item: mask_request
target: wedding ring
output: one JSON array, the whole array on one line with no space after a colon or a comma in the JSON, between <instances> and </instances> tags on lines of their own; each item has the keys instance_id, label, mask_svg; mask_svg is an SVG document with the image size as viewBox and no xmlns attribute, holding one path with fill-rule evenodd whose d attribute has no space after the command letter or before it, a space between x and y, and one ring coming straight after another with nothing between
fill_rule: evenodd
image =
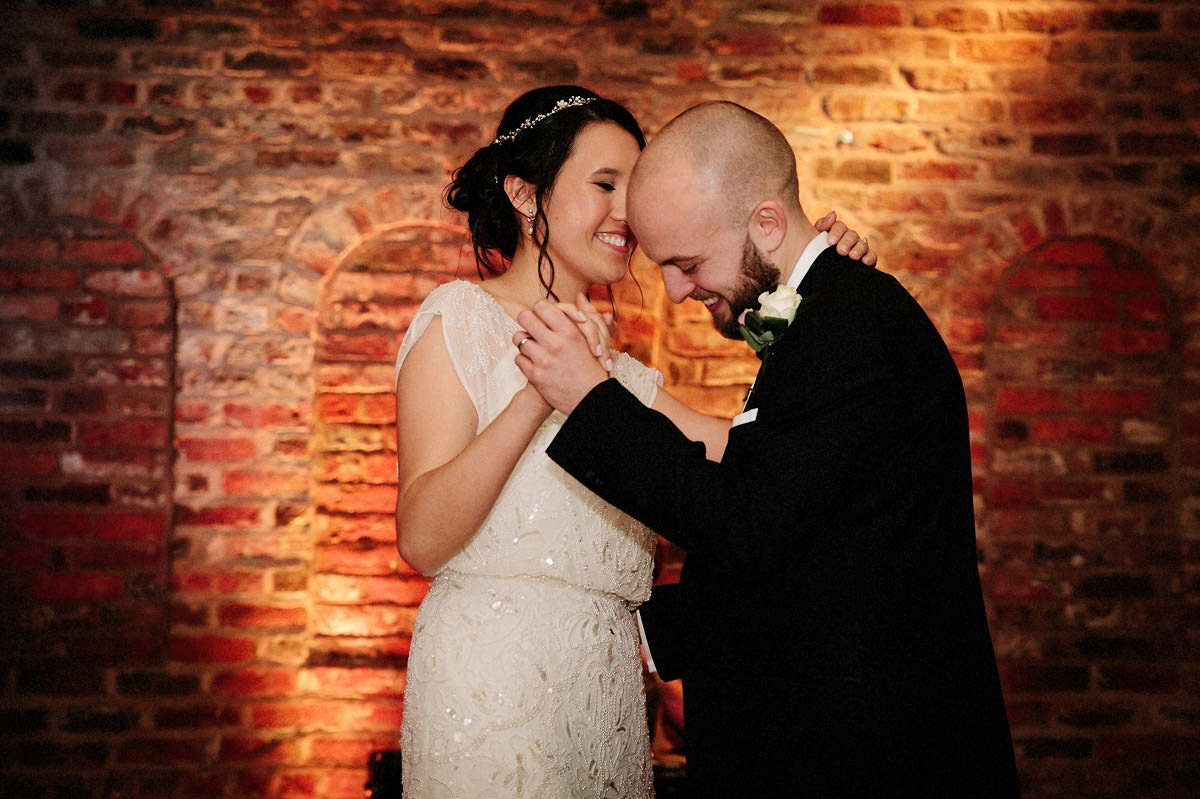
<instances>
[{"instance_id":1,"label":"wedding ring","mask_svg":"<svg viewBox=\"0 0 1200 799\"><path fill-rule=\"evenodd\" d=\"M528 335L524 337L517 343L516 347L520 352L521 347L526 343L532 339L532 337Z\"/></svg>"}]
</instances>

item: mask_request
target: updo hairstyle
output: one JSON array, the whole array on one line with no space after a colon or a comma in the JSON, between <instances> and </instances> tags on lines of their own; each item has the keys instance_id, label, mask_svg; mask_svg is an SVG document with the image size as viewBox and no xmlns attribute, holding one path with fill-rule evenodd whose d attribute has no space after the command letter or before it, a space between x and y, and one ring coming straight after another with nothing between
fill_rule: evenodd
<instances>
[{"instance_id":1,"label":"updo hairstyle","mask_svg":"<svg viewBox=\"0 0 1200 799\"><path fill-rule=\"evenodd\" d=\"M516 175L535 187L536 207L533 240L539 251L538 262L539 278L549 297L557 299L552 290L555 266L546 250L550 232L542 204L574 147L576 136L585 126L597 122L613 122L631 134L642 149L646 139L632 114L621 105L575 85L559 85L534 89L520 96L508 106L496 131L498 140L480 149L457 170L445 193L447 206L466 213L479 276L501 274L505 269L498 264L497 253L506 265L513 256L527 218L517 213L503 187L506 175ZM581 97L594 99L589 102L553 110L557 103ZM528 121L547 115L530 125Z\"/></svg>"}]
</instances>

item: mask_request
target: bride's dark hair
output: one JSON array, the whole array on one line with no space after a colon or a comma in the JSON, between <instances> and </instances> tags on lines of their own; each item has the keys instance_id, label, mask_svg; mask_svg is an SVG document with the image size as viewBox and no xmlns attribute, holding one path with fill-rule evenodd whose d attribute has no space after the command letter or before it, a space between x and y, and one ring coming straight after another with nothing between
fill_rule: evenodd
<instances>
[{"instance_id":1,"label":"bride's dark hair","mask_svg":"<svg viewBox=\"0 0 1200 799\"><path fill-rule=\"evenodd\" d=\"M572 152L578 133L589 124L610 121L633 135L640 149L645 147L645 138L633 115L625 107L576 85L557 85L530 90L513 101L504 112L496 132L497 141L481 148L456 171L446 191L446 204L466 213L478 272L496 275L504 270L497 261L509 262L514 253L525 218L518 215L504 189L505 176L516 175L535 187L534 243L538 248L538 279L553 299L554 264L546 249L550 235L549 224L543 212L543 200ZM566 107L554 110L562 102Z\"/></svg>"}]
</instances>

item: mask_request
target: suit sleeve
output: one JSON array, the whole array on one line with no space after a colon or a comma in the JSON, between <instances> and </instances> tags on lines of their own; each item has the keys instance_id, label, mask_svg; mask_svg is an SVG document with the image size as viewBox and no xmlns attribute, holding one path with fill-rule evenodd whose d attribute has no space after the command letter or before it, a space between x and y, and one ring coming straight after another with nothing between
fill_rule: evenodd
<instances>
[{"instance_id":1,"label":"suit sleeve","mask_svg":"<svg viewBox=\"0 0 1200 799\"><path fill-rule=\"evenodd\" d=\"M904 501L894 488L904 483L889 476L908 469L923 426L943 411L944 387L958 377L934 328L898 285L881 292L873 287L824 304L814 304L811 316L796 332L796 346L773 354L774 379L764 382L758 420L732 429L722 463L707 461L703 445L689 440L664 416L644 406L612 380L595 387L571 413L547 451L552 459L602 498L625 511L682 548L717 565L753 574L753 567L800 557L814 535L834 536L880 508ZM944 357L932 357L939 347Z\"/></svg>"}]
</instances>

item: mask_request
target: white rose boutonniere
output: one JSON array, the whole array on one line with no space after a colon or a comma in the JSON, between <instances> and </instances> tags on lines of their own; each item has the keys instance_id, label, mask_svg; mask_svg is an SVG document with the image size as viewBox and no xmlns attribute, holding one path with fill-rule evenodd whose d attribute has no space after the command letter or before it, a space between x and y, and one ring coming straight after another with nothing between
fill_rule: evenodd
<instances>
[{"instance_id":1,"label":"white rose boutonniere","mask_svg":"<svg viewBox=\"0 0 1200 799\"><path fill-rule=\"evenodd\" d=\"M803 298L791 287L784 285L771 292L763 292L759 296L760 307L758 311L745 310L739 317L740 332L762 362L759 372L745 399L747 407L754 391L767 368L768 360L772 346L781 339L794 319Z\"/></svg>"},{"instance_id":2,"label":"white rose boutonniere","mask_svg":"<svg viewBox=\"0 0 1200 799\"><path fill-rule=\"evenodd\" d=\"M797 310L803 299L794 288L784 285L771 292L763 292L759 297L760 309L757 311L745 310L739 318L740 332L761 360L765 360L771 346L780 339L794 319Z\"/></svg>"}]
</instances>

